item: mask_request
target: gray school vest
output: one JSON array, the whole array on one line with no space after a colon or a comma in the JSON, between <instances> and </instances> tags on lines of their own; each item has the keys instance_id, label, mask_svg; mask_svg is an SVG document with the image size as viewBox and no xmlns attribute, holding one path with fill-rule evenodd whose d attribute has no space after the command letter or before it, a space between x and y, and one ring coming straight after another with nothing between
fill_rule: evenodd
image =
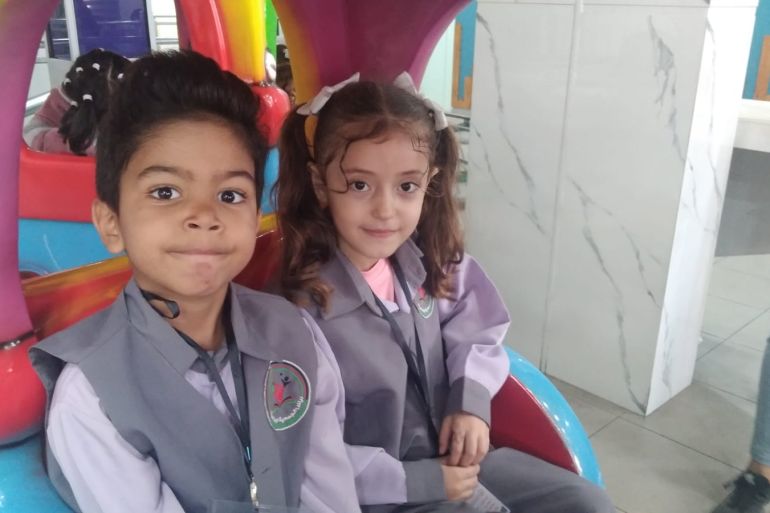
<instances>
[{"instance_id":1,"label":"gray school vest","mask_svg":"<svg viewBox=\"0 0 770 513\"><path fill-rule=\"evenodd\" d=\"M39 343L30 350L31 359L46 388L49 405L57 377L66 362L77 364L96 392L102 409L125 440L140 453L156 459L164 481L173 491L186 512L253 512L241 444L228 419L186 381L183 375L196 360L197 354L143 298L133 279L110 307ZM301 419L290 428L276 423L276 410L266 406L268 369L271 362L290 362L304 371L311 396L316 379L317 363L312 336L295 307L281 298L231 285L231 316L237 344L242 354L251 425L252 465L261 505L298 507L313 410L309 405ZM51 452L47 450L48 472L55 487L70 506L78 511L72 492ZM275 377L275 368L283 363L275 363L269 378Z\"/></svg>"},{"instance_id":2,"label":"gray school vest","mask_svg":"<svg viewBox=\"0 0 770 513\"><path fill-rule=\"evenodd\" d=\"M338 252L321 268L320 277L333 288L327 312L315 306L311 312L327 338L341 369L346 398L345 441L350 444L382 447L393 457L407 461L436 457L438 452L437 441L431 434L424 408L414 388L407 383L408 369L404 356L391 330L391 326L382 315L371 290L362 275L345 256ZM393 312L394 316L414 353L414 329L416 325L425 360L433 423L438 431L443 417L449 389L437 309L433 297L421 298L419 293L412 298L411 313ZM425 272L420 259L421 253L410 239L394 254L411 286L416 289L425 281Z\"/></svg>"}]
</instances>

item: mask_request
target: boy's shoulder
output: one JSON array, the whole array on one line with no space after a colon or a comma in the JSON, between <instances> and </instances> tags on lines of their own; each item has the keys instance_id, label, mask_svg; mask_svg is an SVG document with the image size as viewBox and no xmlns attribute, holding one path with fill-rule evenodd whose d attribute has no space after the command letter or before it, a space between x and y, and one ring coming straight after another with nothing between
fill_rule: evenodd
<instances>
[{"instance_id":1,"label":"boy's shoulder","mask_svg":"<svg viewBox=\"0 0 770 513\"><path fill-rule=\"evenodd\" d=\"M118 311L122 305L122 301L117 300L109 306L92 314L70 326L42 340L34 345L32 349L46 352L66 361L75 362L83 359L96 349L105 344L128 325L127 317L118 315Z\"/></svg>"}]
</instances>

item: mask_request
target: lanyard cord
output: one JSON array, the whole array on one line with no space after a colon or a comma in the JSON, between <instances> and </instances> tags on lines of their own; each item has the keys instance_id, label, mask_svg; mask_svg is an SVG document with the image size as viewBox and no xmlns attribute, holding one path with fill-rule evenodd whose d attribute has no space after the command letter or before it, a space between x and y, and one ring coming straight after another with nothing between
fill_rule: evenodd
<instances>
[{"instance_id":1,"label":"lanyard cord","mask_svg":"<svg viewBox=\"0 0 770 513\"><path fill-rule=\"evenodd\" d=\"M255 511L259 511L258 488L251 469L252 455L250 432L250 423L245 380L241 355L237 346L231 319L230 298L228 294L223 306L222 315L225 331L227 354L233 378L238 411L234 407L213 358L190 337L178 329L174 329L186 343L194 349L204 364L209 378L216 386L228 412L230 421L241 444L244 464L248 478L250 498ZM162 297L154 293L140 289L143 297L157 313L168 319L175 319L181 314L177 303ZM152 305L152 301L159 301L164 303L169 312L168 314Z\"/></svg>"},{"instance_id":2,"label":"lanyard cord","mask_svg":"<svg viewBox=\"0 0 770 513\"><path fill-rule=\"evenodd\" d=\"M375 301L391 328L392 333L401 349L407 364L409 380L416 388L428 420L429 429L434 437L439 438L433 421L425 363L417 328L413 320L416 355L412 353L404 334L394 317L374 292L373 294ZM406 299L409 300L410 294L407 282L400 267L397 262L393 261L393 268Z\"/></svg>"},{"instance_id":3,"label":"lanyard cord","mask_svg":"<svg viewBox=\"0 0 770 513\"><path fill-rule=\"evenodd\" d=\"M185 342L193 348L203 362L210 380L215 384L222 398L229 415L230 421L240 441L243 451L244 463L250 482L253 482L253 474L251 468L252 457L250 435L250 422L248 410L245 381L240 354L236 344L230 314L229 297L223 308L223 317L226 337L227 355L233 376L238 412L234 407L213 358L191 338L179 330L175 330Z\"/></svg>"}]
</instances>

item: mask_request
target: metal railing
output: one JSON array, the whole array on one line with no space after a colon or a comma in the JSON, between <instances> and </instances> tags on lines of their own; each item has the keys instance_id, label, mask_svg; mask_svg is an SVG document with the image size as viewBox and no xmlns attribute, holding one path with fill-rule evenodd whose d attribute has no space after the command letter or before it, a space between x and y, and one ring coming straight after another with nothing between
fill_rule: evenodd
<instances>
[{"instance_id":1,"label":"metal railing","mask_svg":"<svg viewBox=\"0 0 770 513\"><path fill-rule=\"evenodd\" d=\"M25 118L34 114L43 104L48 97L50 93L46 92L42 94L34 97L27 100L25 110Z\"/></svg>"}]
</instances>

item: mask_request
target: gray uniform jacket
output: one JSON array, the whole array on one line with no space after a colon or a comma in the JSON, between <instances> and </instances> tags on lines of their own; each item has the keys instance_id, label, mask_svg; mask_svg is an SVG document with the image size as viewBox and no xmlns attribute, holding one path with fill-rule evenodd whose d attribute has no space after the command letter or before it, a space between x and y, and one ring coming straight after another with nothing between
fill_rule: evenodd
<instances>
[{"instance_id":1,"label":"gray uniform jacket","mask_svg":"<svg viewBox=\"0 0 770 513\"><path fill-rule=\"evenodd\" d=\"M424 357L430 409L429 416L415 388L407 383L408 369L404 355L363 276L340 251L320 270L320 277L333 288L328 308L324 311L315 305L309 309L328 341L339 364L345 388L346 403L345 438L357 477L357 490L362 504L417 503L442 500L446 497L438 458L437 433L445 416L461 410L476 415L489 423L491 399L508 375L508 359L501 345L509 324L509 316L497 291L475 260L467 255L453 271L453 299L437 300L424 294L421 287L427 275L421 261L422 253L410 239L398 249L394 256L408 283L407 297L396 279L397 303L392 312L414 355L416 330ZM371 447L384 449L391 461L372 453ZM396 490L401 479L401 493Z\"/></svg>"},{"instance_id":2,"label":"gray uniform jacket","mask_svg":"<svg viewBox=\"0 0 770 513\"><path fill-rule=\"evenodd\" d=\"M186 512L252 511L242 446L228 419L185 381L184 374L199 356L144 299L133 280L110 307L43 341L31 349L30 357L47 390L49 406L57 377L66 363L75 364L83 372L99 398L100 406L122 437L141 454L156 460L163 480L173 491ZM263 505L298 507L313 408L311 394L316 379L317 361L311 334L295 307L281 298L231 285L231 318L237 345L242 357L248 400L253 460L251 468L259 488L259 500ZM292 373L291 385L296 397L303 397L305 404L295 401L282 410L271 403L273 380L287 370ZM48 472L55 487L70 506L77 511L74 496L52 453L47 450Z\"/></svg>"}]
</instances>

